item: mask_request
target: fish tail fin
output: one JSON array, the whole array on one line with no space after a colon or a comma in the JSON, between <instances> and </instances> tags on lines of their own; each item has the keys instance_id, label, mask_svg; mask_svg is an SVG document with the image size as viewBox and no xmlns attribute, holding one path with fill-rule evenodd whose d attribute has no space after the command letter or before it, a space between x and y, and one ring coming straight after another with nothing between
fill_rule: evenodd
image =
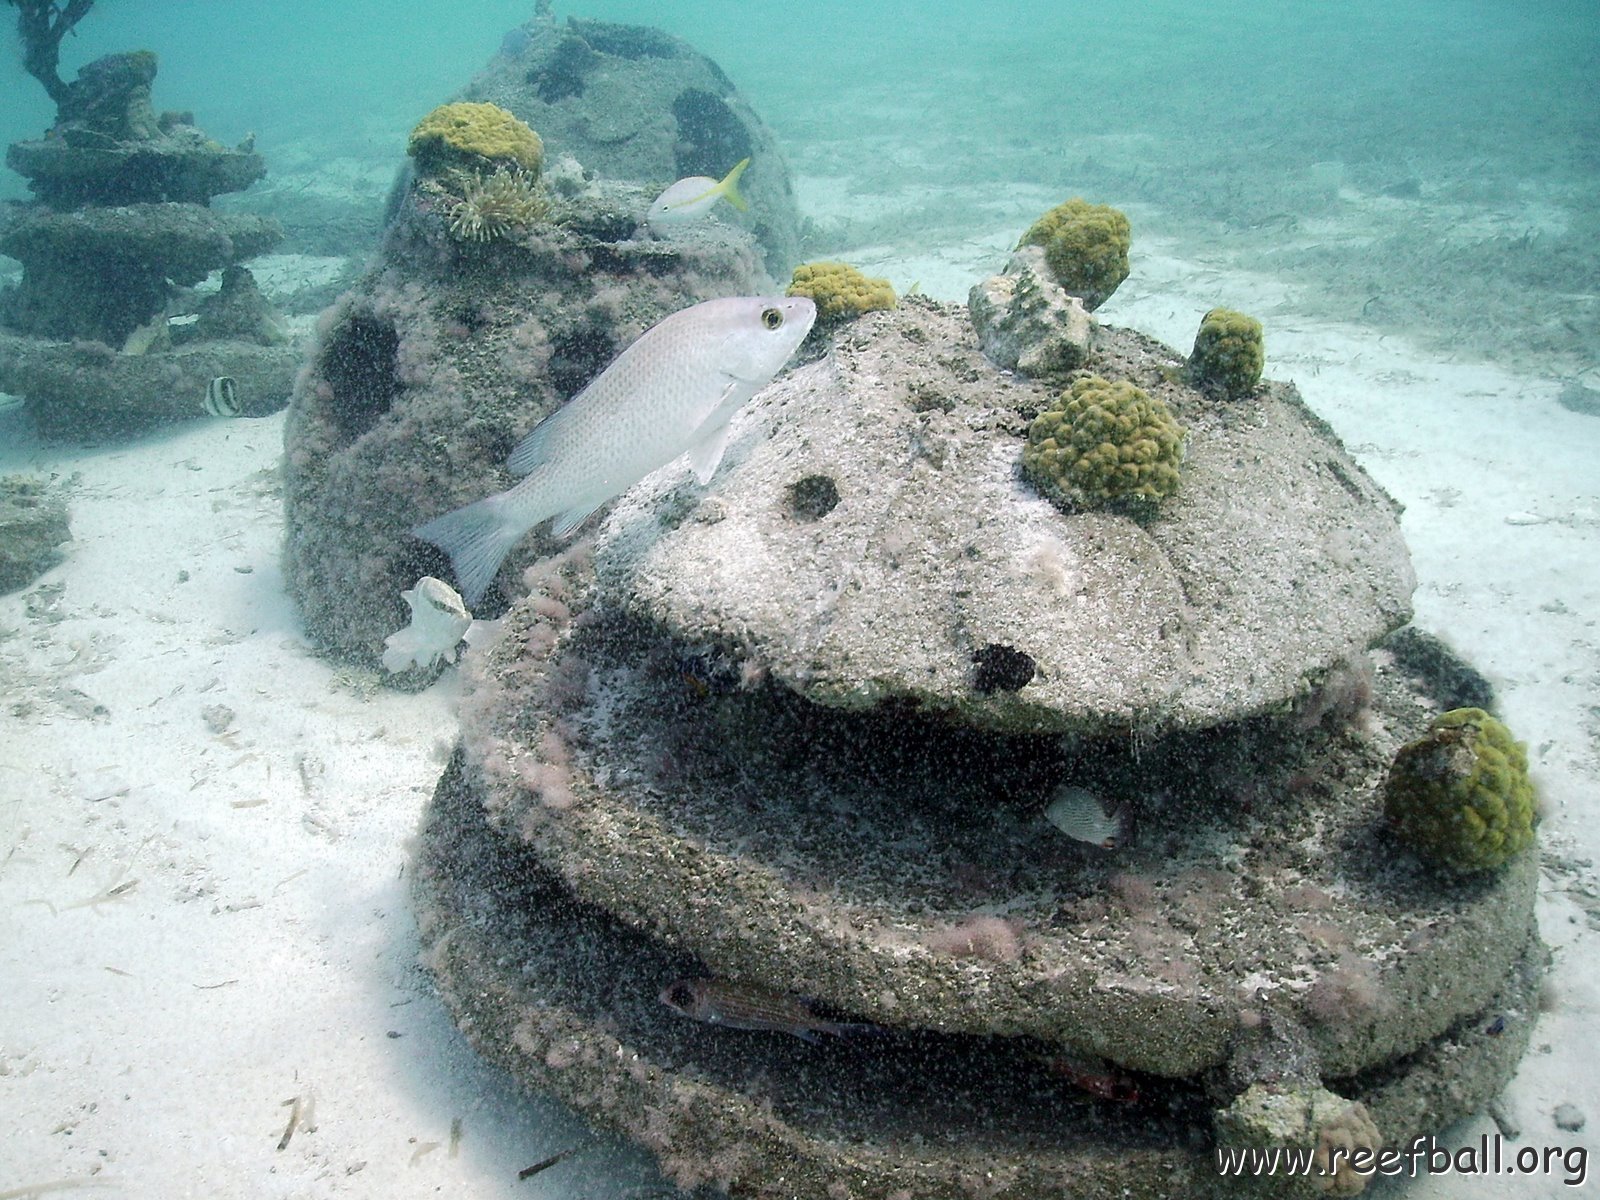
<instances>
[{"instance_id":1,"label":"fish tail fin","mask_svg":"<svg viewBox=\"0 0 1600 1200\"><path fill-rule=\"evenodd\" d=\"M749 209L748 202L739 190L737 184L739 178L751 160L748 156L734 166L718 185L718 189L726 200L737 210L743 212Z\"/></svg>"},{"instance_id":2,"label":"fish tail fin","mask_svg":"<svg viewBox=\"0 0 1600 1200\"><path fill-rule=\"evenodd\" d=\"M493 580L507 554L527 530L514 522L508 521L502 511L498 496L493 496L447 513L414 529L413 535L439 547L450 556L457 584L468 608L475 608Z\"/></svg>"}]
</instances>

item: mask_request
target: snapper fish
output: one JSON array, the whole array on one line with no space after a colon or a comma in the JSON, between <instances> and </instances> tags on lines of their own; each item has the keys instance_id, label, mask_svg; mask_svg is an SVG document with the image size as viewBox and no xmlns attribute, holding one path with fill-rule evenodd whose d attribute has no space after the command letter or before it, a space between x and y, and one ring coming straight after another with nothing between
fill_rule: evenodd
<instances>
[{"instance_id":1,"label":"snapper fish","mask_svg":"<svg viewBox=\"0 0 1600 1200\"><path fill-rule=\"evenodd\" d=\"M819 1018L802 998L753 984L718 978L681 979L664 988L658 996L661 1002L680 1014L704 1023L738 1029L789 1033L811 1044L820 1043L822 1034L834 1036L883 1032L882 1027L868 1023L837 1022Z\"/></svg>"},{"instance_id":2,"label":"snapper fish","mask_svg":"<svg viewBox=\"0 0 1600 1200\"><path fill-rule=\"evenodd\" d=\"M458 593L446 583L432 576L419 578L415 587L399 593L411 610L410 624L386 638L382 664L389 673L398 673L415 667L432 668L440 658L453 655L473 619Z\"/></svg>"},{"instance_id":3,"label":"snapper fish","mask_svg":"<svg viewBox=\"0 0 1600 1200\"><path fill-rule=\"evenodd\" d=\"M1124 841L1127 833L1126 815L1121 810L1108 812L1099 798L1084 788L1073 785L1061 785L1044 815L1051 824L1071 838L1104 849L1114 849Z\"/></svg>"},{"instance_id":4,"label":"snapper fish","mask_svg":"<svg viewBox=\"0 0 1600 1200\"><path fill-rule=\"evenodd\" d=\"M554 516L553 536L565 536L596 509L654 471L686 454L700 484L708 483L721 462L734 412L774 377L809 332L817 315L814 303L805 297L734 297L707 301L674 313L644 332L576 396L540 423L511 453L507 467L526 478L509 490L445 514L414 529L414 535L438 546L451 556L457 583L468 607L476 607L511 548L533 527Z\"/></svg>"},{"instance_id":5,"label":"snapper fish","mask_svg":"<svg viewBox=\"0 0 1600 1200\"><path fill-rule=\"evenodd\" d=\"M703 176L688 177L672 184L651 204L647 212L646 221L650 228L656 231L697 221L706 215L719 198L725 199L738 211L748 211L748 203L737 189L737 180L751 161L747 157L734 166L721 181Z\"/></svg>"}]
</instances>

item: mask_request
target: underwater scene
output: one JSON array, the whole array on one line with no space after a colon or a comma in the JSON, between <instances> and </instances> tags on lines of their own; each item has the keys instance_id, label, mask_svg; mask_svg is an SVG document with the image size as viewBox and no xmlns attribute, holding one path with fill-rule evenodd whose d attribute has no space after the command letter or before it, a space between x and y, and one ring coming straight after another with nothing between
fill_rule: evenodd
<instances>
[{"instance_id":1,"label":"underwater scene","mask_svg":"<svg viewBox=\"0 0 1600 1200\"><path fill-rule=\"evenodd\" d=\"M0 124L0 1196L849 1200L1151 1200L1241 1197L1558 1197L1591 1187L1589 1116L1600 1108L1600 516L1600 8L1591 0L1212 3L482 0L473 4L4 0Z\"/></svg>"}]
</instances>

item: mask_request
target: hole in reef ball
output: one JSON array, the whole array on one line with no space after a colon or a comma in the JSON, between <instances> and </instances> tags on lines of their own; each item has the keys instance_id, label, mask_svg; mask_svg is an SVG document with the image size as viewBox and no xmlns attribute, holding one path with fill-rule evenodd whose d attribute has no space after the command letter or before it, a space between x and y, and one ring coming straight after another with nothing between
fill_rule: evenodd
<instances>
[{"instance_id":1,"label":"hole in reef ball","mask_svg":"<svg viewBox=\"0 0 1600 1200\"><path fill-rule=\"evenodd\" d=\"M979 693L991 694L997 691L1016 692L1031 681L1036 673L1034 661L1027 654L1007 645L991 643L971 654L976 667L974 686Z\"/></svg>"},{"instance_id":2,"label":"hole in reef ball","mask_svg":"<svg viewBox=\"0 0 1600 1200\"><path fill-rule=\"evenodd\" d=\"M703 175L719 179L740 160L753 155L751 134L742 121L722 98L702 89L688 88L675 99L672 108L679 131L675 149L676 167L681 176Z\"/></svg>"},{"instance_id":3,"label":"hole in reef ball","mask_svg":"<svg viewBox=\"0 0 1600 1200\"><path fill-rule=\"evenodd\" d=\"M826 475L813 475L802 478L789 487L789 503L793 515L802 520L811 521L819 520L833 510L840 501L840 495L834 481Z\"/></svg>"},{"instance_id":4,"label":"hole in reef ball","mask_svg":"<svg viewBox=\"0 0 1600 1200\"><path fill-rule=\"evenodd\" d=\"M397 356L400 338L394 326L383 319L356 313L335 330L322 354L320 362L322 374L331 389L331 412L343 437L351 442L370 429L388 411L399 389Z\"/></svg>"}]
</instances>

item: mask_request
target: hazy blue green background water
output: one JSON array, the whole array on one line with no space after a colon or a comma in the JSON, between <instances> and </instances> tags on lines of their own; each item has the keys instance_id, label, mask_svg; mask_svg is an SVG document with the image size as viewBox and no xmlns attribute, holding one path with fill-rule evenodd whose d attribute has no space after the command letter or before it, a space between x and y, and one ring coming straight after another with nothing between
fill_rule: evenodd
<instances>
[{"instance_id":1,"label":"hazy blue green background water","mask_svg":"<svg viewBox=\"0 0 1600 1200\"><path fill-rule=\"evenodd\" d=\"M860 210L823 218L812 248L836 253L887 240L909 248L1032 217L1038 188L1134 208L1140 233L1172 236L1181 249L1311 283L1327 316L1397 327L1466 354L1521 359L1555 371L1579 372L1600 353L1600 4L1595 0L1354 0L1332 4L1224 0L1218 3L914 3L909 0L760 5L743 0L659 3L590 0L557 5L557 14L654 24L684 37L719 61L778 134L798 176L842 179ZM465 83L533 8L532 0L477 0L470 4L212 0L101 0L65 48L63 74L105 51L145 46L161 54L156 106L194 109L203 128L229 143L253 131L273 173L254 202L270 211L274 190L333 190L348 204L380 203L383 174L399 161L410 124ZM51 117L43 92L13 64L0 78L0 139L37 135ZM7 172L0 196L25 195L20 180Z\"/></svg>"}]
</instances>

